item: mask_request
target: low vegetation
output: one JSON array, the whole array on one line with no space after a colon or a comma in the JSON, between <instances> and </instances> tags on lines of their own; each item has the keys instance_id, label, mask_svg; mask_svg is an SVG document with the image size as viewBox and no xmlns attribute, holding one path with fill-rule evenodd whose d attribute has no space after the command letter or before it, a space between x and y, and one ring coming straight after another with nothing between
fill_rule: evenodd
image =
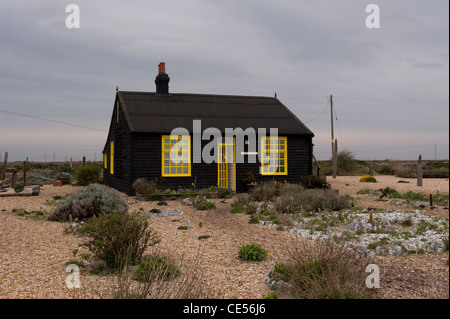
<instances>
[{"instance_id":1,"label":"low vegetation","mask_svg":"<svg viewBox=\"0 0 450 319\"><path fill-rule=\"evenodd\" d=\"M254 243L243 246L243 247L240 248L239 253L238 255L240 259L251 261L261 261L265 259L268 253L268 251L263 248L258 244Z\"/></svg>"},{"instance_id":2,"label":"low vegetation","mask_svg":"<svg viewBox=\"0 0 450 319\"><path fill-rule=\"evenodd\" d=\"M80 220L89 218L94 216L98 216L112 212L127 212L127 204L114 192L99 184L91 184L74 195L67 196L63 201L47 219L51 221L69 221L72 217L73 221L76 217Z\"/></svg>"},{"instance_id":3,"label":"low vegetation","mask_svg":"<svg viewBox=\"0 0 450 319\"><path fill-rule=\"evenodd\" d=\"M197 189L193 183L191 188L185 188L187 189L180 188L176 190L170 189L165 189L155 180L149 180L145 178L139 178L134 181L132 185L133 190L138 194L145 195L185 195L191 197L201 195L211 195L218 198L228 198L232 196L232 191L226 188L222 188L214 186L202 189Z\"/></svg>"},{"instance_id":4,"label":"low vegetation","mask_svg":"<svg viewBox=\"0 0 450 319\"><path fill-rule=\"evenodd\" d=\"M97 217L92 218L80 228L80 233L86 236L90 239L87 246L94 258L105 262L107 267L115 269L120 269L125 265L134 265L140 262L145 251L149 247L159 243L160 239L156 233L149 225L147 219L136 214L131 214L115 212L116 213L103 214Z\"/></svg>"},{"instance_id":5,"label":"low vegetation","mask_svg":"<svg viewBox=\"0 0 450 319\"><path fill-rule=\"evenodd\" d=\"M370 258L350 251L346 247L316 242L312 243L304 242L300 242L290 247L288 254L288 261L284 263L275 265L273 278L278 282L281 281L288 283L288 285L278 285L277 292L289 298L314 299L357 299L369 297L370 291L366 286L365 281L367 277L366 268L371 262Z\"/></svg>"},{"instance_id":6,"label":"low vegetation","mask_svg":"<svg viewBox=\"0 0 450 319\"><path fill-rule=\"evenodd\" d=\"M366 176L361 177L359 181L359 182L364 183L375 183L377 182L376 178L370 175L366 175Z\"/></svg>"},{"instance_id":7,"label":"low vegetation","mask_svg":"<svg viewBox=\"0 0 450 319\"><path fill-rule=\"evenodd\" d=\"M77 185L82 186L86 186L92 183L96 183L100 182L100 167L97 163L92 163L92 164L81 166L76 170L75 176L77 180Z\"/></svg>"}]
</instances>

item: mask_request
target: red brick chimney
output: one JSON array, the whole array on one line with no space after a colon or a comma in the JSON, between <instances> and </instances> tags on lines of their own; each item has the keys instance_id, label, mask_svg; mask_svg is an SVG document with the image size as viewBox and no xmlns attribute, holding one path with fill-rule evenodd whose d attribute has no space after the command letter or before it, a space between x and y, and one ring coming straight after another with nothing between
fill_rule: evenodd
<instances>
[{"instance_id":1,"label":"red brick chimney","mask_svg":"<svg viewBox=\"0 0 450 319\"><path fill-rule=\"evenodd\" d=\"M156 88L156 95L163 96L169 96L169 86L168 84L170 80L169 76L166 74L165 67L165 62L161 62L158 66L159 70L155 80Z\"/></svg>"}]
</instances>

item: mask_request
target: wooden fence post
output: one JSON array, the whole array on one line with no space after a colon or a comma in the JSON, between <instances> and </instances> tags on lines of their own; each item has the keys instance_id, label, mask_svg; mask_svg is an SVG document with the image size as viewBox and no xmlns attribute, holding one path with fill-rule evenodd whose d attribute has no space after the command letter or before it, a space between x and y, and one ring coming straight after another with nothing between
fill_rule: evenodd
<instances>
[{"instance_id":1,"label":"wooden fence post","mask_svg":"<svg viewBox=\"0 0 450 319\"><path fill-rule=\"evenodd\" d=\"M0 172L2 184L3 186L3 180L6 179L6 169L8 156L8 152L5 152L4 161L2 168L2 170Z\"/></svg>"},{"instance_id":2,"label":"wooden fence post","mask_svg":"<svg viewBox=\"0 0 450 319\"><path fill-rule=\"evenodd\" d=\"M23 185L25 188L26 184L26 163L27 162L23 161Z\"/></svg>"},{"instance_id":3,"label":"wooden fence post","mask_svg":"<svg viewBox=\"0 0 450 319\"><path fill-rule=\"evenodd\" d=\"M373 176L373 163L371 162L369 162L368 166L369 164L369 175L372 176Z\"/></svg>"},{"instance_id":4,"label":"wooden fence post","mask_svg":"<svg viewBox=\"0 0 450 319\"><path fill-rule=\"evenodd\" d=\"M422 158L420 154L418 161L417 168L417 186L422 186Z\"/></svg>"},{"instance_id":5,"label":"wooden fence post","mask_svg":"<svg viewBox=\"0 0 450 319\"><path fill-rule=\"evenodd\" d=\"M15 169L12 171L11 184L11 188L15 189L17 180L17 172Z\"/></svg>"}]
</instances>

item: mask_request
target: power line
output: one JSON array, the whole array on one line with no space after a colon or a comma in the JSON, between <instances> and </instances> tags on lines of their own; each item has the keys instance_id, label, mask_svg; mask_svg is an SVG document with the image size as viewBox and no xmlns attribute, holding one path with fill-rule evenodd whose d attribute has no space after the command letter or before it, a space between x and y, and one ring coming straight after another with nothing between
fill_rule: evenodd
<instances>
[{"instance_id":1,"label":"power line","mask_svg":"<svg viewBox=\"0 0 450 319\"><path fill-rule=\"evenodd\" d=\"M312 119L308 121L302 123L304 123L304 124L312 122L321 116L326 109L328 105L326 102L324 105L324 107L320 113Z\"/></svg>"},{"instance_id":2,"label":"power line","mask_svg":"<svg viewBox=\"0 0 450 319\"><path fill-rule=\"evenodd\" d=\"M342 97L342 96L339 98L346 99L364 100L381 101L387 102L404 103L411 103L430 104L442 104L447 105L450 103L448 102L443 102L429 101L425 101L405 100L399 100L391 99L371 98L366 98L346 97Z\"/></svg>"},{"instance_id":3,"label":"power line","mask_svg":"<svg viewBox=\"0 0 450 319\"><path fill-rule=\"evenodd\" d=\"M85 126L76 124L69 123L61 121L44 118L20 113L8 111L0 109L0 112L2 112L17 115L30 118L46 121L52 122L60 124L72 126L82 128L98 131L104 132L108 132L105 130L99 129Z\"/></svg>"}]
</instances>

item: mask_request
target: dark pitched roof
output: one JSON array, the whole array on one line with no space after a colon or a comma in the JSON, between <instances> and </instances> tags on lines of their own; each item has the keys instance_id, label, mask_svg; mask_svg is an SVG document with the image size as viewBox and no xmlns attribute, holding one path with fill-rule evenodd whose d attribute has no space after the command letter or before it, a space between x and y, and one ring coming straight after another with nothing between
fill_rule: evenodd
<instances>
[{"instance_id":1,"label":"dark pitched roof","mask_svg":"<svg viewBox=\"0 0 450 319\"><path fill-rule=\"evenodd\" d=\"M285 106L276 98L266 97L195 94L187 94L181 93L168 96L159 96L154 93L142 92L118 91L117 93L130 129L133 132L170 133L174 128L182 127L192 132L193 120L201 119L202 130L211 127L218 128L221 132L225 132L225 128L240 128L245 129L251 127L255 129L266 128L268 134L270 128L278 127L278 134L299 134L313 136L315 135Z\"/></svg>"}]
</instances>

